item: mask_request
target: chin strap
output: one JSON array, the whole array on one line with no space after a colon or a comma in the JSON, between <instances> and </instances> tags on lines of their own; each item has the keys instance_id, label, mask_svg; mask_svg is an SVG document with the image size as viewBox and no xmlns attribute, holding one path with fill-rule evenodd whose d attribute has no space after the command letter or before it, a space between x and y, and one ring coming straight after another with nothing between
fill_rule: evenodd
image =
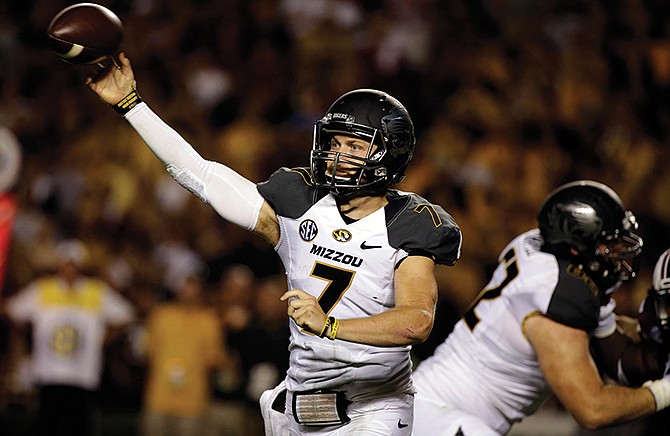
<instances>
[{"instance_id":1,"label":"chin strap","mask_svg":"<svg viewBox=\"0 0 670 436\"><path fill-rule=\"evenodd\" d=\"M347 202L353 198L369 196L384 196L388 191L388 186L377 186L375 187L353 188L331 188L331 191L336 198L338 203Z\"/></svg>"}]
</instances>

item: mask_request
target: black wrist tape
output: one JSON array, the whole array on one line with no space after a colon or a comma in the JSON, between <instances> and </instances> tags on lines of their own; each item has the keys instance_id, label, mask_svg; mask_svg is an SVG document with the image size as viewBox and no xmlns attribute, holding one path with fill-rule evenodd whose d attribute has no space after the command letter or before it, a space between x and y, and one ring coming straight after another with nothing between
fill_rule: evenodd
<instances>
[{"instance_id":1,"label":"black wrist tape","mask_svg":"<svg viewBox=\"0 0 670 436\"><path fill-rule=\"evenodd\" d=\"M116 104L113 107L117 113L121 115L125 115L127 113L138 104L142 102L142 100L136 89L134 89L120 101Z\"/></svg>"}]
</instances>

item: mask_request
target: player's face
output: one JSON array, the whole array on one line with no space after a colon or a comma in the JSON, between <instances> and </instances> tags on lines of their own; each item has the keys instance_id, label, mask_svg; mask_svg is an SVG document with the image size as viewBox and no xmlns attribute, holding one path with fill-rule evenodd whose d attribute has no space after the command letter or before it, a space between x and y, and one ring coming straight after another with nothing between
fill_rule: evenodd
<instances>
[{"instance_id":1,"label":"player's face","mask_svg":"<svg viewBox=\"0 0 670 436\"><path fill-rule=\"evenodd\" d=\"M615 271L622 273L622 280L626 280L635 276L637 269L635 258L640 254L641 242L632 236L626 235L621 238L614 239L605 243L599 244L597 248L600 255L607 257L615 267Z\"/></svg>"},{"instance_id":2,"label":"player's face","mask_svg":"<svg viewBox=\"0 0 670 436\"><path fill-rule=\"evenodd\" d=\"M330 142L331 151L343 153L358 157L364 158L368 156L368 151L370 148L371 144L363 139L341 135L334 135Z\"/></svg>"},{"instance_id":3,"label":"player's face","mask_svg":"<svg viewBox=\"0 0 670 436\"><path fill-rule=\"evenodd\" d=\"M370 151L371 143L362 139L341 135L334 135L330 142L330 151L339 153L357 158L364 159L370 155ZM355 174L357 167L348 163L346 159L341 159L337 165L335 177L347 178ZM326 174L332 176L335 163L331 161L328 164Z\"/></svg>"},{"instance_id":4,"label":"player's face","mask_svg":"<svg viewBox=\"0 0 670 436\"><path fill-rule=\"evenodd\" d=\"M611 258L619 260L622 259L629 259L638 255L640 246L641 246L637 240L629 236L624 236L624 237L610 241L606 243L600 243L598 246L598 250L600 254L606 255Z\"/></svg>"},{"instance_id":5,"label":"player's face","mask_svg":"<svg viewBox=\"0 0 670 436\"><path fill-rule=\"evenodd\" d=\"M75 280L79 274L79 268L74 262L70 261L65 261L59 268L59 274L65 281L71 282Z\"/></svg>"}]
</instances>

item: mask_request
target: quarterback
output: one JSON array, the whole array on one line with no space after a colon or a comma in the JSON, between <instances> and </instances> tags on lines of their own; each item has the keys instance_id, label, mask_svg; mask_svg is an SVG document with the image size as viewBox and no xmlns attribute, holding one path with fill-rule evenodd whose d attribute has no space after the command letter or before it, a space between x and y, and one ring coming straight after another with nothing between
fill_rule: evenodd
<instances>
[{"instance_id":1,"label":"quarterback","mask_svg":"<svg viewBox=\"0 0 670 436\"><path fill-rule=\"evenodd\" d=\"M410 435L412 430L414 389L411 377L410 345L426 340L433 326L437 291L434 269L437 264L453 265L460 257L461 231L447 211L415 194L390 188L402 179L414 151L415 137L411 117L399 101L384 92L361 88L340 96L315 125L309 168L279 169L265 183L252 183L221 163L205 160L180 135L162 121L138 96L130 62L122 53L119 66L97 80L88 79L87 85L104 101L121 113L166 167L176 181L215 209L220 216L264 238L274 247L285 267L289 290L284 296L290 321L290 366L284 382L260 400L267 430L291 434Z\"/></svg>"}]
</instances>

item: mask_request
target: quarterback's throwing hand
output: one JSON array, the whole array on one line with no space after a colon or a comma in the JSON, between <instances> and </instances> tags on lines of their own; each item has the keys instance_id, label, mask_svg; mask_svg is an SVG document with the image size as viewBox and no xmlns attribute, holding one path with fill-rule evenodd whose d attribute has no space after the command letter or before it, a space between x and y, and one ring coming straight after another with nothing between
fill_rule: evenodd
<instances>
[{"instance_id":1,"label":"quarterback's throwing hand","mask_svg":"<svg viewBox=\"0 0 670 436\"><path fill-rule=\"evenodd\" d=\"M284 293L280 299L288 302L287 314L295 321L297 325L310 332L318 335L322 330L328 318L321 308L316 298L304 291L296 289Z\"/></svg>"},{"instance_id":2,"label":"quarterback's throwing hand","mask_svg":"<svg viewBox=\"0 0 670 436\"><path fill-rule=\"evenodd\" d=\"M88 77L86 81L86 85L99 96L102 101L110 105L115 105L131 92L135 87L135 80L133 71L129 60L123 52L119 56L120 64L118 68L114 67L110 68L105 75L99 78Z\"/></svg>"}]
</instances>

